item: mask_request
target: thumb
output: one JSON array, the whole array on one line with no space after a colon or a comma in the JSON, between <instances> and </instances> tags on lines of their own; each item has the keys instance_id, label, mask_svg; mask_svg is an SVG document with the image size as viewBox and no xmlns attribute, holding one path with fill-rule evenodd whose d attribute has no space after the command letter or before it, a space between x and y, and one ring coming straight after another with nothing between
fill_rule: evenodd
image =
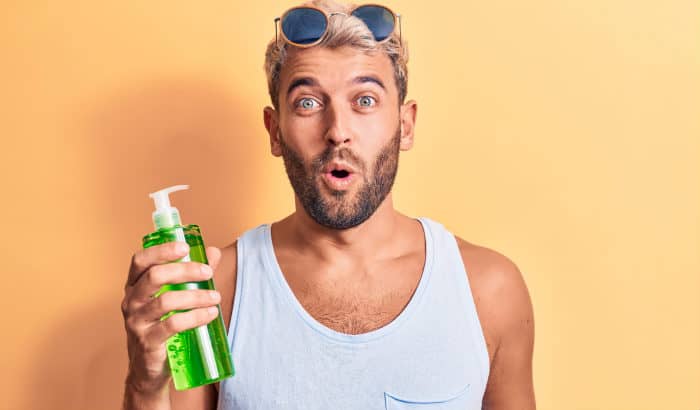
<instances>
[{"instance_id":1,"label":"thumb","mask_svg":"<svg viewBox=\"0 0 700 410\"><path fill-rule=\"evenodd\" d=\"M209 266L215 271L221 259L221 251L219 248L212 246L206 248L206 254Z\"/></svg>"}]
</instances>

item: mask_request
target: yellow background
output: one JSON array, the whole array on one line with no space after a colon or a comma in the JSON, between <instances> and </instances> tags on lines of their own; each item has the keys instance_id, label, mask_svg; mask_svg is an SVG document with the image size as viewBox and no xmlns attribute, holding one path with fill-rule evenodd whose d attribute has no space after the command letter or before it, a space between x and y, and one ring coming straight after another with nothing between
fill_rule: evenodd
<instances>
[{"instance_id":1,"label":"yellow background","mask_svg":"<svg viewBox=\"0 0 700 410\"><path fill-rule=\"evenodd\" d=\"M403 34L410 44L409 97L419 102L416 147L402 157L394 196L398 210L434 218L465 239L499 250L520 265L532 295L536 318L535 385L539 409L700 409L700 3L696 1L573 0L472 2L396 1L385 3L403 15ZM200 223L207 245L225 246L246 229L280 218L292 210L292 194L280 160L270 156L261 111L269 103L262 66L265 42L274 34L273 18L294 3L271 1L111 1L4 2L0 26L2 51L1 154L3 296L3 364L0 378L6 409L118 409L127 362L120 302L129 259L151 227L149 191L184 182L192 189L172 196L187 223Z\"/></svg>"}]
</instances>

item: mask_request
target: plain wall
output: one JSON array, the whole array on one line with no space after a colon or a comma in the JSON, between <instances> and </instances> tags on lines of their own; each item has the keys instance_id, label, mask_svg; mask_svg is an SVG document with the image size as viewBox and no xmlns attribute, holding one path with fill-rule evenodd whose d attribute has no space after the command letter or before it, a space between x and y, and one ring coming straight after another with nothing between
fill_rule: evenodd
<instances>
[{"instance_id":1,"label":"plain wall","mask_svg":"<svg viewBox=\"0 0 700 410\"><path fill-rule=\"evenodd\" d=\"M700 409L700 23L700 2L676 0L649 2L626 0L431 2L413 0L385 3L403 15L402 32L410 47L408 97L419 101L416 146L402 155L394 195L396 208L411 215L432 217L465 239L500 251L518 263L530 290L535 310L536 336L534 374L538 406L544 410ZM3 371L0 377L6 409L119 409L128 359L120 303L129 262L143 235L151 231L149 192L174 184L189 183L192 190L172 195L186 222L200 224L207 245L226 246L246 229L281 218L293 210L293 196L280 159L271 157L261 111L269 102L262 65L265 43L274 36L273 18L295 3L287 1L106 1L4 2L1 23L2 214L8 232L0 240L3 261Z\"/></svg>"}]
</instances>

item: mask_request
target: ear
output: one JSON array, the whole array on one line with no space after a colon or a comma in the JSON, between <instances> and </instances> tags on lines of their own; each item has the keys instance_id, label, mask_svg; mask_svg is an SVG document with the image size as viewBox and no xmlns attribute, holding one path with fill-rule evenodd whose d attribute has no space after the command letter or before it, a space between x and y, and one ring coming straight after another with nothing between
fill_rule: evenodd
<instances>
[{"instance_id":1,"label":"ear","mask_svg":"<svg viewBox=\"0 0 700 410\"><path fill-rule=\"evenodd\" d=\"M411 149L414 142L414 134L417 110L417 104L415 100L410 100L400 107L400 117L401 133L400 150L405 151Z\"/></svg>"},{"instance_id":2,"label":"ear","mask_svg":"<svg viewBox=\"0 0 700 410\"><path fill-rule=\"evenodd\" d=\"M264 124L267 131L269 135L271 152L273 156L278 157L282 155L282 152L279 139L280 135L279 133L279 129L278 112L271 107L268 106L264 108Z\"/></svg>"}]
</instances>

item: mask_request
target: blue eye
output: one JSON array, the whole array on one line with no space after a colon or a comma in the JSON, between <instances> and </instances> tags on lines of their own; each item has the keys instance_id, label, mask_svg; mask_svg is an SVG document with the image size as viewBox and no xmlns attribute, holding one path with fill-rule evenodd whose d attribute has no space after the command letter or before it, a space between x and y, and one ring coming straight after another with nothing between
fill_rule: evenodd
<instances>
[{"instance_id":1,"label":"blue eye","mask_svg":"<svg viewBox=\"0 0 700 410\"><path fill-rule=\"evenodd\" d=\"M297 102L297 106L302 108L306 110L309 110L317 107L319 103L315 100L311 98L302 98Z\"/></svg>"},{"instance_id":2,"label":"blue eye","mask_svg":"<svg viewBox=\"0 0 700 410\"><path fill-rule=\"evenodd\" d=\"M360 97L356 100L361 107L371 107L375 105L376 101L373 97L369 96L363 96L361 97Z\"/></svg>"}]
</instances>

